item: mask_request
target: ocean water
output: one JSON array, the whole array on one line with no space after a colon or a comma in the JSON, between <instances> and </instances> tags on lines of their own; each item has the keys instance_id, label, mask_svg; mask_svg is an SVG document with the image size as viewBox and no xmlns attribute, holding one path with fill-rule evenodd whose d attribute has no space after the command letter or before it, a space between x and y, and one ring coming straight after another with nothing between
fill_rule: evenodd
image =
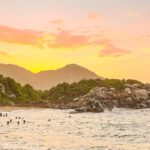
<instances>
[{"instance_id":1,"label":"ocean water","mask_svg":"<svg viewBox=\"0 0 150 150\"><path fill-rule=\"evenodd\" d=\"M86 113L70 114L71 110L40 109L30 108L12 109L0 108L0 111L8 114L8 117L0 117L0 150L150 150L150 109L139 110L125 109L115 109L111 112L107 111L103 113ZM12 123L7 126L7 121L12 119ZM24 125L23 120L27 120ZM16 117L20 117L20 119L16 119Z\"/></svg>"}]
</instances>

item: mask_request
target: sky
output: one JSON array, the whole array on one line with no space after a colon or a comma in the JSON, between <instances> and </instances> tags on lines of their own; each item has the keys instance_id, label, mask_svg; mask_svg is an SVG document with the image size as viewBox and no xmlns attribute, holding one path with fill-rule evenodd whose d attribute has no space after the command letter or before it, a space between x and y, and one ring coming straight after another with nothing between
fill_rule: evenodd
<instances>
[{"instance_id":1,"label":"sky","mask_svg":"<svg viewBox=\"0 0 150 150\"><path fill-rule=\"evenodd\" d=\"M77 64L87 68L93 71L99 75L108 78L113 78L126 79L130 78L139 80L145 82L150 82L150 68L149 70L150 62L150 0L73 0L0 0L0 63L11 64L15 64L23 67L33 72L37 72L45 70L60 68L68 64Z\"/></svg>"}]
</instances>

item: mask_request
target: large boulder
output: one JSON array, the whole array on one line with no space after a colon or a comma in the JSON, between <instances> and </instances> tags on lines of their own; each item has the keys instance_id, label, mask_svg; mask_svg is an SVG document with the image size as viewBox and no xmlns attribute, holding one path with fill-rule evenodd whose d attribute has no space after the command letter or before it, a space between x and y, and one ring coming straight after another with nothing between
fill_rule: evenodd
<instances>
[{"instance_id":1,"label":"large boulder","mask_svg":"<svg viewBox=\"0 0 150 150\"><path fill-rule=\"evenodd\" d=\"M140 84L125 84L124 86L127 88L138 89L140 86Z\"/></svg>"},{"instance_id":2,"label":"large boulder","mask_svg":"<svg viewBox=\"0 0 150 150\"><path fill-rule=\"evenodd\" d=\"M140 90L136 90L134 91L135 99L135 100L139 101L140 100L147 100L149 96L148 95L147 91L144 89L138 89Z\"/></svg>"},{"instance_id":3,"label":"large boulder","mask_svg":"<svg viewBox=\"0 0 150 150\"><path fill-rule=\"evenodd\" d=\"M109 91L115 92L116 91L115 88L109 88Z\"/></svg>"},{"instance_id":4,"label":"large boulder","mask_svg":"<svg viewBox=\"0 0 150 150\"><path fill-rule=\"evenodd\" d=\"M128 97L126 98L126 102L128 105L132 105L133 103L132 97Z\"/></svg>"},{"instance_id":5,"label":"large boulder","mask_svg":"<svg viewBox=\"0 0 150 150\"><path fill-rule=\"evenodd\" d=\"M124 92L128 94L132 94L132 92L130 88L125 88Z\"/></svg>"},{"instance_id":6,"label":"large boulder","mask_svg":"<svg viewBox=\"0 0 150 150\"><path fill-rule=\"evenodd\" d=\"M149 98L150 96L150 89L148 89L147 91Z\"/></svg>"},{"instance_id":7,"label":"large boulder","mask_svg":"<svg viewBox=\"0 0 150 150\"><path fill-rule=\"evenodd\" d=\"M97 99L106 99L105 94L105 93L107 90L107 88L103 87L96 87L90 91L90 95L96 98Z\"/></svg>"},{"instance_id":8,"label":"large boulder","mask_svg":"<svg viewBox=\"0 0 150 150\"><path fill-rule=\"evenodd\" d=\"M140 104L141 108L147 108L148 107L146 103L144 102L143 102Z\"/></svg>"},{"instance_id":9,"label":"large boulder","mask_svg":"<svg viewBox=\"0 0 150 150\"><path fill-rule=\"evenodd\" d=\"M87 104L81 107L75 109L77 110L75 111L80 112L94 112L99 113L100 112L104 112L104 106L99 102L101 101L95 100L90 100L86 103Z\"/></svg>"}]
</instances>

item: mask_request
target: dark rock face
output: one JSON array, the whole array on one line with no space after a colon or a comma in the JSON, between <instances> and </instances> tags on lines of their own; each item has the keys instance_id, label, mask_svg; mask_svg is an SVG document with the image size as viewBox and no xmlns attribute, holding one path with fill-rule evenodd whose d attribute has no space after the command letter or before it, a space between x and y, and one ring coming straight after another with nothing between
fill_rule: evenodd
<instances>
[{"instance_id":1,"label":"dark rock face","mask_svg":"<svg viewBox=\"0 0 150 150\"><path fill-rule=\"evenodd\" d=\"M113 88L100 87L96 87L90 91L90 92L83 96L81 96L75 99L73 103L69 104L73 109L74 107L77 112L104 112L105 109L108 109L110 112L114 107L123 108L132 108L137 109L150 108L150 86L145 86L141 87L140 85L136 84L127 84L125 89L122 91L118 91Z\"/></svg>"},{"instance_id":2,"label":"dark rock face","mask_svg":"<svg viewBox=\"0 0 150 150\"><path fill-rule=\"evenodd\" d=\"M91 100L93 101L87 101L87 105L76 109L76 111L81 112L104 112L104 108L102 104L101 105L100 101L96 100Z\"/></svg>"}]
</instances>

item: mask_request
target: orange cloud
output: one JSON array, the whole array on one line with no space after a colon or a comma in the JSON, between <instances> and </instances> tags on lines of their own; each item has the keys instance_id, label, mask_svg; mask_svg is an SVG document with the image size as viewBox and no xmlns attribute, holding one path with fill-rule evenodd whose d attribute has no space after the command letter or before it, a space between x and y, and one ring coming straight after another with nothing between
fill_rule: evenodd
<instances>
[{"instance_id":1,"label":"orange cloud","mask_svg":"<svg viewBox=\"0 0 150 150\"><path fill-rule=\"evenodd\" d=\"M106 56L115 56L115 57L123 55L129 52L127 51L117 47L111 43L109 39L103 39L102 37L93 35L79 34L80 33L76 34L75 33L70 31L62 30L57 33L53 33L43 34L45 33L29 30L21 30L3 26L0 26L0 41L4 42L22 44L31 45L36 47L45 48L56 48L70 50L78 49L79 47L90 46L94 46L92 47L99 46L105 47L102 51L101 49L99 56L103 57ZM8 56L8 54L4 53L1 52L1 56L3 53L3 55Z\"/></svg>"},{"instance_id":2,"label":"orange cloud","mask_svg":"<svg viewBox=\"0 0 150 150\"><path fill-rule=\"evenodd\" d=\"M61 31L61 32L55 35L55 39L53 44L49 44L50 47L57 47L55 48L60 47L64 48L67 47L65 48L76 47L86 45L88 42L88 37L81 35L74 35L72 34L68 31Z\"/></svg>"},{"instance_id":3,"label":"orange cloud","mask_svg":"<svg viewBox=\"0 0 150 150\"><path fill-rule=\"evenodd\" d=\"M5 26L0 26L0 41L4 42L13 43L26 44L33 45L37 42L36 41L41 34L42 33L30 30L21 30L12 28Z\"/></svg>"},{"instance_id":4,"label":"orange cloud","mask_svg":"<svg viewBox=\"0 0 150 150\"><path fill-rule=\"evenodd\" d=\"M93 36L95 35L87 35L73 34L72 32L64 30L56 34L49 34L44 37L42 37L40 42L41 42L40 46L45 46L45 45L49 48L69 49L73 50L74 48L78 49L77 48L85 46L91 46L95 47L96 46L101 46L105 48L101 50L99 56L102 57L110 56L117 57L124 55L130 52L128 51L117 47L111 43L111 40L107 39L100 38L102 39L100 39L96 37Z\"/></svg>"},{"instance_id":5,"label":"orange cloud","mask_svg":"<svg viewBox=\"0 0 150 150\"><path fill-rule=\"evenodd\" d=\"M105 47L104 45L105 48L100 51L99 56L100 57L112 56L117 57L124 55L130 52L127 50L122 49L117 47L114 45L110 43L105 43Z\"/></svg>"}]
</instances>

